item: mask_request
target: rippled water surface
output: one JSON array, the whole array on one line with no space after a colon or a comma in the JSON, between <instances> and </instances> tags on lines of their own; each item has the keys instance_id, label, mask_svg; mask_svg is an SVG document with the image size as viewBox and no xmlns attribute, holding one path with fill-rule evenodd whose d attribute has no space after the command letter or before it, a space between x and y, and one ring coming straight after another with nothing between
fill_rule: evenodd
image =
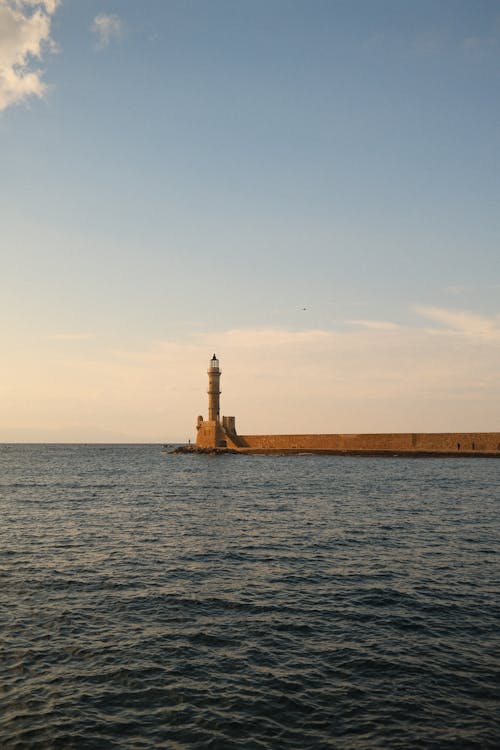
<instances>
[{"instance_id":1,"label":"rippled water surface","mask_svg":"<svg viewBox=\"0 0 500 750\"><path fill-rule=\"evenodd\" d=\"M312 456L269 457L165 455L157 446L0 446L0 748L244 748L500 748L499 661L499 461L491 459L395 459Z\"/></svg>"}]
</instances>

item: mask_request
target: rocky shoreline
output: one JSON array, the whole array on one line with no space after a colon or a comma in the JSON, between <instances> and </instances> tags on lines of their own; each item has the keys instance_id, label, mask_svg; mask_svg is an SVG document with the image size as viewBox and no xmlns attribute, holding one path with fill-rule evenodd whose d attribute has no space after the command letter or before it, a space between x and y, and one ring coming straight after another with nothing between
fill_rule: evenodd
<instances>
[{"instance_id":1,"label":"rocky shoreline","mask_svg":"<svg viewBox=\"0 0 500 750\"><path fill-rule=\"evenodd\" d=\"M190 444L179 446L171 450L164 448L164 452L171 454L193 454L216 455L224 455L231 454L244 455L243 451L227 448L205 448Z\"/></svg>"}]
</instances>

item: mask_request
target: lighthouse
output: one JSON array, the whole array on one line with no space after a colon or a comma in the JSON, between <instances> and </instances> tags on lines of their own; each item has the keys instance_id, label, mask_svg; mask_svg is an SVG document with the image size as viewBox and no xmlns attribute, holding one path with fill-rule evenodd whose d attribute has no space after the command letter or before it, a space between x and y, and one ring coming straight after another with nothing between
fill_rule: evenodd
<instances>
[{"instance_id":1,"label":"lighthouse","mask_svg":"<svg viewBox=\"0 0 500 750\"><path fill-rule=\"evenodd\" d=\"M221 393L220 384L221 371L219 365L219 361L215 352L207 369L208 379L208 419L204 420L202 416L198 416L196 426L197 432L196 445L201 448L215 448L234 447L237 439L234 417L220 417L220 397Z\"/></svg>"},{"instance_id":2,"label":"lighthouse","mask_svg":"<svg viewBox=\"0 0 500 750\"><path fill-rule=\"evenodd\" d=\"M208 421L220 422L220 396L221 392L220 387L220 378L221 372L219 366L219 361L214 353L213 357L210 361L208 371Z\"/></svg>"}]
</instances>

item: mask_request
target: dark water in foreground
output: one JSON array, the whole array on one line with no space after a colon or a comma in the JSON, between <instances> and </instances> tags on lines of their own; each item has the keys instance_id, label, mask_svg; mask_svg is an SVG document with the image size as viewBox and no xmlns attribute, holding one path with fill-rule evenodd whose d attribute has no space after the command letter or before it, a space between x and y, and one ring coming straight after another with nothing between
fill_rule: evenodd
<instances>
[{"instance_id":1,"label":"dark water in foreground","mask_svg":"<svg viewBox=\"0 0 500 750\"><path fill-rule=\"evenodd\" d=\"M157 446L0 446L0 748L173 748L499 748L500 742L499 461L489 459L396 459L308 456L264 457L164 455Z\"/></svg>"}]
</instances>

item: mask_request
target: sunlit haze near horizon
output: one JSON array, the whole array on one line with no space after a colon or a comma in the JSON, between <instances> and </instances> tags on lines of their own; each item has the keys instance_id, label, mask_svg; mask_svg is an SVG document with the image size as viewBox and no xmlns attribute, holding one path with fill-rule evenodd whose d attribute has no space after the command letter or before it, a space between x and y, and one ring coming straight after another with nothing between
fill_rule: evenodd
<instances>
[{"instance_id":1,"label":"sunlit haze near horizon","mask_svg":"<svg viewBox=\"0 0 500 750\"><path fill-rule=\"evenodd\" d=\"M0 185L2 209L0 323L3 365L0 371L0 441L170 442L194 439L196 415L206 415L207 365L214 351L221 360L223 414L234 415L240 433L481 431L500 430L500 4L497 0L391 1L171 0L117 1L0 0Z\"/></svg>"}]
</instances>

